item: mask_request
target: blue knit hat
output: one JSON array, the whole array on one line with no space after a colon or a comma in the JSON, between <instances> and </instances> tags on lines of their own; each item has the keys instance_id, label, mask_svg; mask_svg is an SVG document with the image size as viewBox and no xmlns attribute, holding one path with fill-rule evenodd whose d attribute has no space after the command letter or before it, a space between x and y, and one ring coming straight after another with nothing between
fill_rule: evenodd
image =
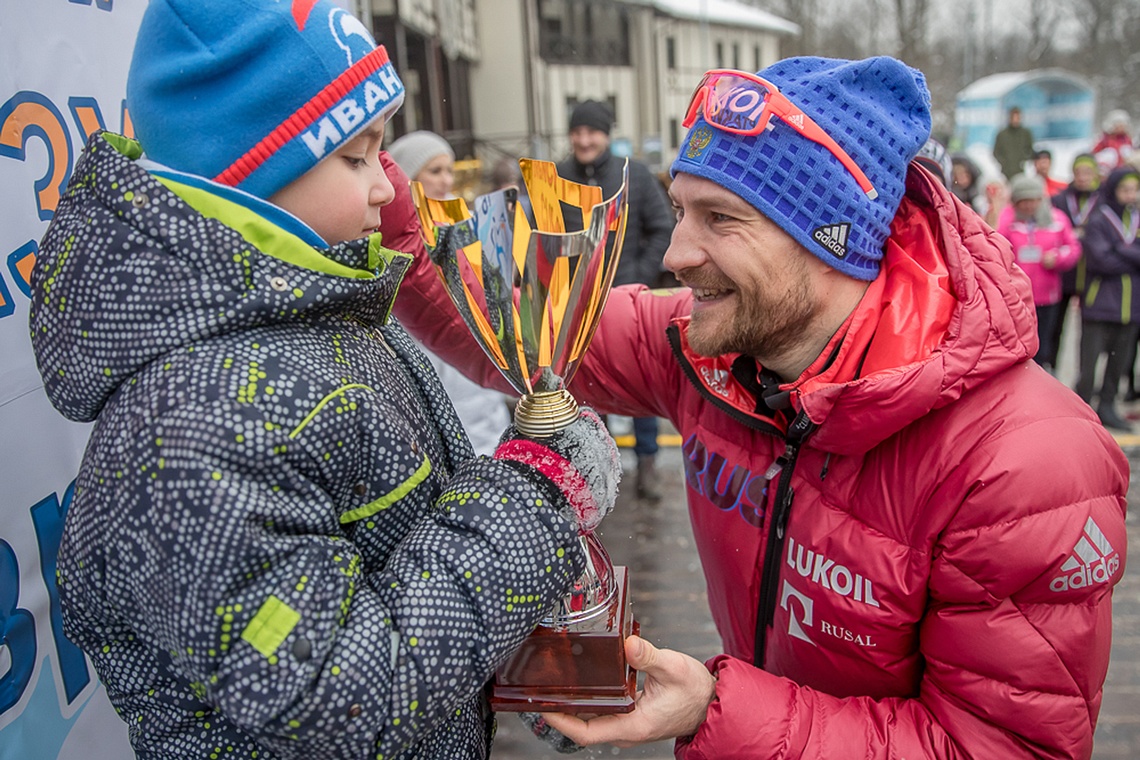
<instances>
[{"instance_id":1,"label":"blue knit hat","mask_svg":"<svg viewBox=\"0 0 1140 760\"><path fill-rule=\"evenodd\" d=\"M176 170L209 178L265 199L302 175L377 118L387 118L401 105L405 90L386 54L357 19L328 0L151 0L140 24L127 84L127 106L139 141L148 158Z\"/></svg>"},{"instance_id":2,"label":"blue knit hat","mask_svg":"<svg viewBox=\"0 0 1140 760\"><path fill-rule=\"evenodd\" d=\"M829 266L855 278L868 281L876 278L889 228L904 192L907 166L931 134L930 97L923 74L890 57L879 57L857 61L801 57L782 60L757 73L775 86L840 145L867 176L878 195L872 201L845 167L827 148L805 138L775 116L761 135L747 136L731 134L707 123L701 114L690 129L670 170L673 177L680 171L711 180L743 198Z\"/></svg>"}]
</instances>

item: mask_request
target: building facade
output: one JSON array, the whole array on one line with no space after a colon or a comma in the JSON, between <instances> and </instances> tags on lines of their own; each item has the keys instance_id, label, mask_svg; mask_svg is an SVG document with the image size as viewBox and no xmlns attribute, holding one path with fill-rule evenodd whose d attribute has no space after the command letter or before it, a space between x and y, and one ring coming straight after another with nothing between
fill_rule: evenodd
<instances>
[{"instance_id":1,"label":"building facade","mask_svg":"<svg viewBox=\"0 0 1140 760\"><path fill-rule=\"evenodd\" d=\"M614 151L646 160L656 170L666 167L684 135L680 125L693 88L705 70L716 67L756 70L778 59L780 39L800 32L796 25L769 13L731 0L344 0L357 3L361 17L370 18L378 40L387 46L408 89L407 103L389 129L393 137L417 129L430 129L446 136L460 158L475 158L488 167L506 155L558 160L568 152L567 127L570 112L578 102L589 99L607 101L615 111Z\"/></svg>"}]
</instances>

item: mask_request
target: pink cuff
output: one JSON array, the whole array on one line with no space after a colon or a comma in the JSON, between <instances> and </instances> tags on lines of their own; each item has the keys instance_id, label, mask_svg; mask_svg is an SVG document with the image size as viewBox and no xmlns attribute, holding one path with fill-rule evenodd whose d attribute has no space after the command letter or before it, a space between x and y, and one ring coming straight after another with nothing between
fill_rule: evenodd
<instances>
[{"instance_id":1,"label":"pink cuff","mask_svg":"<svg viewBox=\"0 0 1140 760\"><path fill-rule=\"evenodd\" d=\"M599 511L591 490L586 480L570 461L549 448L530 440L517 438L506 441L496 449L494 457L498 459L507 459L525 464L534 468L555 484L568 500L573 511L578 526L595 525L598 521Z\"/></svg>"}]
</instances>

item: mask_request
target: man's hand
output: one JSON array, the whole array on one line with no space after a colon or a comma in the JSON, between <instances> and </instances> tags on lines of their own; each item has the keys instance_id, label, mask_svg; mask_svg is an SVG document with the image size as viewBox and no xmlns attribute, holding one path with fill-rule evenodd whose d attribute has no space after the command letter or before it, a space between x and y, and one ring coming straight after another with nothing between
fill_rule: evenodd
<instances>
[{"instance_id":1,"label":"man's hand","mask_svg":"<svg viewBox=\"0 0 1140 760\"><path fill-rule=\"evenodd\" d=\"M708 705L715 699L715 680L702 663L687 655L667 649L659 649L640 637L631 636L625 640L625 652L630 665L645 674L644 689L638 694L634 711L627 714L602 716L586 720L571 715L547 713L543 717L551 727L584 747L605 742L624 747L694 734L705 718Z\"/></svg>"}]
</instances>

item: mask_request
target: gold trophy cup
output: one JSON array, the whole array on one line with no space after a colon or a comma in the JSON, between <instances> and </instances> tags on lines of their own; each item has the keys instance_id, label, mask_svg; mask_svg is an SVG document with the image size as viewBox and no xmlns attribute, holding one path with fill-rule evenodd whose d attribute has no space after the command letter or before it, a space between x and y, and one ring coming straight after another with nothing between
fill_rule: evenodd
<instances>
[{"instance_id":1,"label":"gold trophy cup","mask_svg":"<svg viewBox=\"0 0 1140 760\"><path fill-rule=\"evenodd\" d=\"M566 389L597 327L619 260L627 216L628 165L619 192L603 201L601 188L560 179L553 163L530 159L519 160L533 215L532 224L516 189L508 188L476 198L473 212L463 199L427 199L419 182L411 183L426 248L455 306L483 350L521 397L515 412L515 426L523 435L540 440L572 424L578 418L578 405ZM627 568L614 567L601 541L591 532L579 537L587 560L586 571L509 660L497 670L491 694L492 705L498 711L546 711L604 714L633 710L637 676L625 660L623 640L639 629L629 610ZM567 231L566 218L581 216L581 229Z\"/></svg>"}]
</instances>

